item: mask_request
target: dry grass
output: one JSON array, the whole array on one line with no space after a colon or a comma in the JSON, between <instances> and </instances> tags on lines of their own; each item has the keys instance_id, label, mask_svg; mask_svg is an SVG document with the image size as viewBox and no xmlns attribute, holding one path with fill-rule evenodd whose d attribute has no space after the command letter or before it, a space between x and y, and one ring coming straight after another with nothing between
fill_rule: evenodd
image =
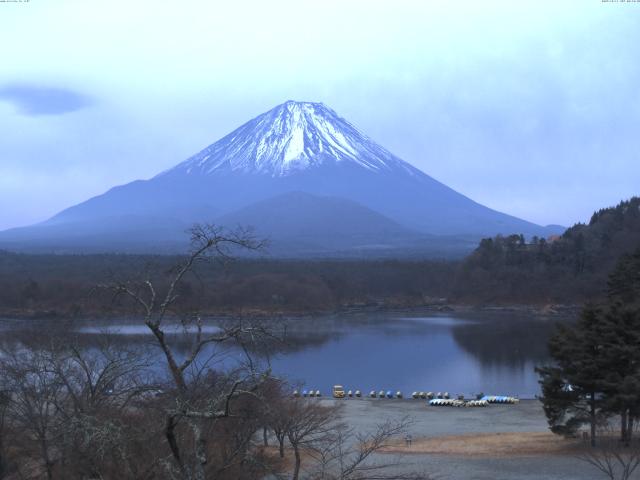
<instances>
[{"instance_id":1,"label":"dry grass","mask_svg":"<svg viewBox=\"0 0 640 480\"><path fill-rule=\"evenodd\" d=\"M563 455L574 454L583 446L581 441L564 439L549 432L510 432L502 433L472 434L414 439L411 446L406 446L404 440L400 440L386 448L380 453L403 453L451 455L456 456L476 456L491 457Z\"/></svg>"}]
</instances>

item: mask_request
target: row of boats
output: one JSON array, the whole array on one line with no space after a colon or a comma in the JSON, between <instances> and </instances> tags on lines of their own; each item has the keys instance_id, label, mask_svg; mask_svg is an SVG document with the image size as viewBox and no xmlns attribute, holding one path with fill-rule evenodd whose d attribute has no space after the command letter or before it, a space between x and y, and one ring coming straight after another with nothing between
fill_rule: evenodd
<instances>
[{"instance_id":1,"label":"row of boats","mask_svg":"<svg viewBox=\"0 0 640 480\"><path fill-rule=\"evenodd\" d=\"M436 398L429 400L429 405L434 406L470 407L485 407L491 404L515 404L519 403L519 399L517 397L505 396L483 396L475 400L453 399L444 399Z\"/></svg>"},{"instance_id":2,"label":"row of boats","mask_svg":"<svg viewBox=\"0 0 640 480\"><path fill-rule=\"evenodd\" d=\"M475 399L469 400L460 395L453 399L448 392L435 392L414 391L411 396L414 399L424 399L429 401L429 405L437 406L472 407L483 407L489 404L514 404L519 402L518 398L510 396L501 396L478 394ZM360 390L351 390L345 391L341 385L335 385L332 390L332 397L337 398L353 397L360 398L363 396ZM390 399L395 398L400 399L404 398L401 391L382 390L378 391L373 390L369 392L369 398L386 398ZM292 393L294 397L322 397L321 391L313 389L305 390L300 391L296 390Z\"/></svg>"},{"instance_id":3,"label":"row of boats","mask_svg":"<svg viewBox=\"0 0 640 480\"><path fill-rule=\"evenodd\" d=\"M433 399L429 401L429 405L434 406L440 406L463 407L485 407L489 405L489 402L485 400L469 400L469 401L454 399Z\"/></svg>"}]
</instances>

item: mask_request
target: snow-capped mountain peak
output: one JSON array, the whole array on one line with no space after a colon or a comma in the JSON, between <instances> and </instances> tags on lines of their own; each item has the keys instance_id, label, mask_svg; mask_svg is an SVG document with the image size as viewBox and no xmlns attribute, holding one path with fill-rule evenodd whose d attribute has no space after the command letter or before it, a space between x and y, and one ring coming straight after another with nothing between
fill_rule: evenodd
<instances>
[{"instance_id":1,"label":"snow-capped mountain peak","mask_svg":"<svg viewBox=\"0 0 640 480\"><path fill-rule=\"evenodd\" d=\"M412 255L428 245L436 246L437 256L449 255L450 241L435 240L431 235L464 235L460 248L472 248L469 238L521 232L526 235L546 236L553 231L482 206L394 156L361 133L355 127L322 104L288 101L246 123L228 135L177 166L148 180L140 180L119 186L59 213L43 224L0 233L0 248L30 245L36 251L46 248L65 251L141 251L148 253L154 247L164 252L170 244L184 249L184 229L195 222L213 222L230 227L237 225L252 225L258 228L259 235L267 235L284 255L358 255L390 250Z\"/></svg>"},{"instance_id":2,"label":"snow-capped mountain peak","mask_svg":"<svg viewBox=\"0 0 640 480\"><path fill-rule=\"evenodd\" d=\"M346 162L355 164L371 171L387 171L399 166L412 173L413 168L364 135L355 127L322 103L302 102L290 100L251 120L221 139L175 167L162 174L179 173L207 175L227 171L264 174L272 176L286 176L299 171L328 164Z\"/></svg>"}]
</instances>

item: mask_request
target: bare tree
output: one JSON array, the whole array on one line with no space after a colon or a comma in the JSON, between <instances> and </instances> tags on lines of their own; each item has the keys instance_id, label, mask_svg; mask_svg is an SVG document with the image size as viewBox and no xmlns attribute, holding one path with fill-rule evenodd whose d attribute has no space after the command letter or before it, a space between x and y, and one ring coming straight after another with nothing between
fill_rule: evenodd
<instances>
[{"instance_id":1,"label":"bare tree","mask_svg":"<svg viewBox=\"0 0 640 480\"><path fill-rule=\"evenodd\" d=\"M278 449L280 458L285 458L285 442L287 438L287 430L291 422L287 405L291 400L287 398L283 398L279 401L269 403L267 407L266 415L266 424L265 428L269 428L273 433L278 443ZM267 442L266 436L263 431L265 447Z\"/></svg>"},{"instance_id":2,"label":"bare tree","mask_svg":"<svg viewBox=\"0 0 640 480\"><path fill-rule=\"evenodd\" d=\"M302 398L294 398L284 403L282 415L288 420L284 428L287 437L294 453L294 468L292 476L292 480L298 480L300 474L302 461L302 454L320 450L326 442L331 441L330 434L337 426L338 412L339 408L322 406L318 401Z\"/></svg>"},{"instance_id":3,"label":"bare tree","mask_svg":"<svg viewBox=\"0 0 640 480\"><path fill-rule=\"evenodd\" d=\"M117 473L120 478L144 478L143 472L158 464L147 457L145 467L140 469L132 455L136 443L148 442L148 435L131 424L131 420L139 424L144 416L137 413L138 406L155 387L149 376L149 359L137 351L113 343L107 336L102 338L97 348L87 349L72 341L53 349L50 355L51 369L63 385L64 393L56 405L63 420L60 430L60 438L56 445L64 464L60 467L61 475L82 475L101 478L107 471L113 474Z\"/></svg>"},{"instance_id":4,"label":"bare tree","mask_svg":"<svg viewBox=\"0 0 640 480\"><path fill-rule=\"evenodd\" d=\"M391 440L406 432L412 422L406 417L398 421L388 420L380 424L371 433L361 433L343 424L338 424L335 429L330 442L326 443L326 448L317 451L317 463L315 467L315 473L309 478L316 480L417 480L431 478L427 474L419 472L401 472L399 467L402 463L400 457L390 461L382 461L374 455L390 445Z\"/></svg>"},{"instance_id":5,"label":"bare tree","mask_svg":"<svg viewBox=\"0 0 640 480\"><path fill-rule=\"evenodd\" d=\"M10 429L14 463L20 467L20 475L26 474L25 468L37 476L43 473L48 478L102 478L105 473L112 473L119 478L146 478L132 464L131 447L135 439L132 420L141 420L130 402L141 399L148 388L141 379L143 371L147 364L145 359L135 352L103 342L98 347L82 348L73 340L48 337L48 341L34 345L24 344L2 352L0 363L1 390L6 392L3 412ZM153 465L149 455L145 460L146 465Z\"/></svg>"},{"instance_id":6,"label":"bare tree","mask_svg":"<svg viewBox=\"0 0 640 480\"><path fill-rule=\"evenodd\" d=\"M100 286L113 291L117 295L125 295L134 301L142 309L145 324L154 335L166 359L169 370L176 387L183 392L187 390L186 372L207 345L238 339L241 334L252 333L250 329L235 326L213 335L204 335L203 330L203 323L201 315L197 313L180 319L185 328L195 327L195 339L189 351L181 362L177 360L175 353L169 344L163 323L179 297L178 290L186 275L193 272L194 268L198 263L208 260L229 261L232 247L253 250L262 249L263 243L255 239L249 231L243 229L228 233L219 227L211 225L196 225L191 231L191 252L184 262L175 267L166 292L160 294L151 279L147 278L140 282L121 282Z\"/></svg>"},{"instance_id":7,"label":"bare tree","mask_svg":"<svg viewBox=\"0 0 640 480\"><path fill-rule=\"evenodd\" d=\"M3 352L2 360L0 366L3 384L0 389L7 392L7 415L11 423L23 431L28 433L28 437L35 440L36 448L36 458L41 461L43 470L49 480L53 479L53 469L56 462L56 456L52 445L56 440L59 434L62 417L58 408L63 391L64 386L51 367L48 356L43 352L39 351L23 350L15 350Z\"/></svg>"},{"instance_id":8,"label":"bare tree","mask_svg":"<svg viewBox=\"0 0 640 480\"><path fill-rule=\"evenodd\" d=\"M206 260L228 261L233 249L258 250L264 245L247 230L243 229L229 232L213 225L197 225L191 231L191 254L171 272L171 277L164 292L149 278L136 283L122 282L103 286L114 292L116 296L123 295L133 300L142 310L145 324L154 336L164 356L175 393L171 407L167 408L164 432L171 454L172 463L166 463L170 474L186 480L204 480L210 457L207 441L211 423L220 419L233 417L232 401L244 395L256 395L260 385L268 376L268 372L259 372L249 352L248 344L253 344L270 335L266 329L258 325L239 322L223 327L216 333L205 333L202 316L197 312L180 318L183 328L192 334L193 340L186 353L180 359L170 342L166 330L166 321L178 299L180 287L186 276L194 273L195 266ZM215 385L202 385L202 379L207 379L208 364L212 359L212 354L202 360L203 354L209 345L220 345L231 343L241 346L248 359L243 368L226 377L229 381ZM190 438L183 440L177 430L183 423L191 433ZM185 449L190 449L191 453L187 454Z\"/></svg>"},{"instance_id":9,"label":"bare tree","mask_svg":"<svg viewBox=\"0 0 640 480\"><path fill-rule=\"evenodd\" d=\"M596 447L584 448L582 452L578 455L579 459L587 463L599 471L611 480L629 480L640 465L640 439L635 438L631 438L631 432L629 432L629 439L620 439L617 431L609 421L605 420L599 426L599 430L598 434L600 439Z\"/></svg>"},{"instance_id":10,"label":"bare tree","mask_svg":"<svg viewBox=\"0 0 640 480\"><path fill-rule=\"evenodd\" d=\"M9 394L5 391L0 388L0 479L4 478L7 468L6 462L5 445L5 430L6 424L5 420L7 408L9 401Z\"/></svg>"},{"instance_id":11,"label":"bare tree","mask_svg":"<svg viewBox=\"0 0 640 480\"><path fill-rule=\"evenodd\" d=\"M88 349L74 342L66 342L55 349L51 354L51 367L63 383L69 402L64 412L68 414L89 414L107 406L119 409L125 409L132 400L156 386L149 380L149 368L151 360L137 350L116 344L106 336L99 340L97 348Z\"/></svg>"}]
</instances>

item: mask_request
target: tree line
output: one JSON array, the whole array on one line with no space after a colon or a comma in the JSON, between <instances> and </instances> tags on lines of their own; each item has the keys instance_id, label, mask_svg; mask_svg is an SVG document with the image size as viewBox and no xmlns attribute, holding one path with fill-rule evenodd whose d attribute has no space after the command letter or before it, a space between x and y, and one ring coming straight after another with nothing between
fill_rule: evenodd
<instances>
[{"instance_id":1,"label":"tree line","mask_svg":"<svg viewBox=\"0 0 640 480\"><path fill-rule=\"evenodd\" d=\"M201 312L210 314L313 313L360 307L409 307L430 303L447 296L454 271L450 262L423 260L410 261L398 260L327 260L229 259L217 269L209 269L197 264L181 284L179 303L184 308L199 308ZM0 252L0 316L44 316L64 318L98 315L128 314L131 304L123 297L114 302L108 292L98 291L93 287L105 278L117 279L138 278L153 274L164 287L169 280L171 268L180 258L173 256L101 255L31 255Z\"/></svg>"},{"instance_id":2,"label":"tree line","mask_svg":"<svg viewBox=\"0 0 640 480\"><path fill-rule=\"evenodd\" d=\"M441 260L355 260L287 260L264 257L227 262L222 269L201 269L197 264L190 275L181 282L180 302L190 308L196 306L204 313L316 313L356 307L407 307L447 303L470 304L579 304L589 299L606 297L602 285L620 257L640 245L640 198L635 197L616 206L595 212L588 224L576 224L559 237L526 239L523 235L498 236L482 240L474 252L461 261ZM164 276L179 259L174 256L106 255L31 255L0 252L0 313L7 315L38 315L61 316L126 313L129 304L113 302L108 296L97 294L93 286L107 276L114 279L149 275Z\"/></svg>"}]
</instances>

